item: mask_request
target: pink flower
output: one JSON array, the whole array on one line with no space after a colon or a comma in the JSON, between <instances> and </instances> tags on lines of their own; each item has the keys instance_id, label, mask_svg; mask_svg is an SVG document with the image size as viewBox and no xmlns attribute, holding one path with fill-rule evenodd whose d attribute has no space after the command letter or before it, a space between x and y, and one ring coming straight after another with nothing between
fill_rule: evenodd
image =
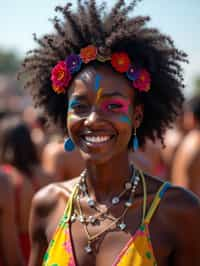
<instances>
[{"instance_id":1,"label":"pink flower","mask_svg":"<svg viewBox=\"0 0 200 266\"><path fill-rule=\"evenodd\" d=\"M144 69L141 69L139 73L138 78L134 81L133 82L133 86L136 88L140 91L144 91L146 92L150 90L150 86L151 80L149 72Z\"/></svg>"},{"instance_id":2,"label":"pink flower","mask_svg":"<svg viewBox=\"0 0 200 266\"><path fill-rule=\"evenodd\" d=\"M51 72L51 76L52 86L54 91L59 94L59 93L63 93L65 92L65 88L68 86L69 82L70 81L72 77L70 72L68 68L67 67L66 63L63 61L59 61L57 65L53 68Z\"/></svg>"}]
</instances>

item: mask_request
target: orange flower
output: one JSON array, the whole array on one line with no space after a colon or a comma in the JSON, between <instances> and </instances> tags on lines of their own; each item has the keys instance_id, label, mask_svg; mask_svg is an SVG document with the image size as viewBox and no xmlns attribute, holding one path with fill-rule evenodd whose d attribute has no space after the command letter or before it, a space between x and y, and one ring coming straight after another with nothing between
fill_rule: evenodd
<instances>
[{"instance_id":1,"label":"orange flower","mask_svg":"<svg viewBox=\"0 0 200 266\"><path fill-rule=\"evenodd\" d=\"M96 59L97 55L97 48L93 45L89 45L86 47L81 49L80 52L80 56L83 62L86 64L91 61Z\"/></svg>"},{"instance_id":2,"label":"orange flower","mask_svg":"<svg viewBox=\"0 0 200 266\"><path fill-rule=\"evenodd\" d=\"M117 53L113 53L111 59L111 63L114 69L119 72L122 73L126 72L127 70L128 72L129 67L131 62L129 57L127 53L123 52L115 52Z\"/></svg>"}]
</instances>

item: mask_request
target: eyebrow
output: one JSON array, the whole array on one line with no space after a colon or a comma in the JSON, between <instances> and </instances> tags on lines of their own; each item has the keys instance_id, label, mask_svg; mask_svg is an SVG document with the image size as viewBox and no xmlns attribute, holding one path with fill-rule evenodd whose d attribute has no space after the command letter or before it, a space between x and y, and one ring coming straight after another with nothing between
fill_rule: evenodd
<instances>
[{"instance_id":1,"label":"eyebrow","mask_svg":"<svg viewBox=\"0 0 200 266\"><path fill-rule=\"evenodd\" d=\"M109 97L114 97L118 96L122 97L126 99L128 99L128 97L124 95L119 92L103 92L101 95L101 97L106 97L104 98Z\"/></svg>"}]
</instances>

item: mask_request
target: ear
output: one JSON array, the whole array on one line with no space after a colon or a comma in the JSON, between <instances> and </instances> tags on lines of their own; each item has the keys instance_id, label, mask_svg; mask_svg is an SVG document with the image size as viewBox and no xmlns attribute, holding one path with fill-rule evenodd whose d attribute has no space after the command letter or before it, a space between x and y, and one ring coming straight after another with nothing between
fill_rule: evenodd
<instances>
[{"instance_id":1,"label":"ear","mask_svg":"<svg viewBox=\"0 0 200 266\"><path fill-rule=\"evenodd\" d=\"M144 107L142 104L138 104L140 105L136 105L133 112L134 112L133 115L133 127L135 128L139 128L141 124L143 119Z\"/></svg>"}]
</instances>

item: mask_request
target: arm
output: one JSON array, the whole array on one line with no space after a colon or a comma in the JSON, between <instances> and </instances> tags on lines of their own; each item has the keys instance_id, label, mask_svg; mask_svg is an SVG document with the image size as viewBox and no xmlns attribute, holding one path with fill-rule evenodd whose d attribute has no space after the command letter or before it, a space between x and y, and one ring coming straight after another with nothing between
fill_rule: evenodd
<instances>
[{"instance_id":1,"label":"arm","mask_svg":"<svg viewBox=\"0 0 200 266\"><path fill-rule=\"evenodd\" d=\"M45 223L46 218L45 211L45 205L43 201L43 197L40 196L40 190L34 197L32 201L32 203L29 222L29 232L31 244L31 252L28 266L38 266L42 265L42 263L43 257L48 246L47 239L46 241L45 227L46 221Z\"/></svg>"},{"instance_id":2,"label":"arm","mask_svg":"<svg viewBox=\"0 0 200 266\"><path fill-rule=\"evenodd\" d=\"M15 215L14 192L11 184L7 175L1 174L0 175L0 209L1 213L0 220L1 225L0 230L0 247L1 245L0 254L0 259L1 259L4 266L21 266L25 265L23 259L20 248L20 246L18 238L18 233L16 224L15 219Z\"/></svg>"},{"instance_id":3,"label":"arm","mask_svg":"<svg viewBox=\"0 0 200 266\"><path fill-rule=\"evenodd\" d=\"M190 160L190 159L192 155L191 144L187 139L185 140L184 140L177 150L175 154L174 159L172 165L172 170L171 177L173 184L187 188L188 188L189 184L188 183L189 179L188 174L188 167Z\"/></svg>"}]
</instances>

